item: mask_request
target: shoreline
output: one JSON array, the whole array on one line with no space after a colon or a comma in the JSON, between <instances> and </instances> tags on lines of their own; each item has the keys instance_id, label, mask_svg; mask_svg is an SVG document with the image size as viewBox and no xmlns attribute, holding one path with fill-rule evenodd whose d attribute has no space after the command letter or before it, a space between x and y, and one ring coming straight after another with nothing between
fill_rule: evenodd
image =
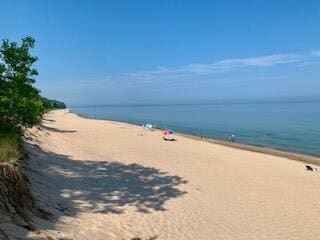
<instances>
[{"instance_id":1,"label":"shoreline","mask_svg":"<svg viewBox=\"0 0 320 240\"><path fill-rule=\"evenodd\" d=\"M290 239L294 236L300 239L316 239L319 234L318 230L320 198L320 176L318 171L307 171L304 162L291 160L286 156L275 156L263 149L262 153L247 149L241 144L228 144L218 141L178 133L176 142L162 141L160 130L144 131L140 126L115 121L87 119L67 110L57 110L46 114L40 126L25 130L24 148L28 154L28 166L25 170L26 177L30 180L32 194L40 208L51 214L40 220L34 219L35 233L18 226L0 225L6 234L13 235L20 239L50 238L55 239L154 239L241 239Z\"/></svg>"},{"instance_id":2,"label":"shoreline","mask_svg":"<svg viewBox=\"0 0 320 240\"><path fill-rule=\"evenodd\" d=\"M189 134L175 131L175 135L181 136L200 141L216 144L233 148L243 150L254 152L271 155L281 157L287 158L291 160L319 165L320 167L320 156L310 155L302 153L296 152L292 152L280 149L275 149L270 147L264 146L258 146L242 143L234 142L230 142L213 138L205 137L197 135ZM102 119L93 117L88 117L78 113L71 110L73 109L66 108L69 112L78 116L85 119L88 119L104 121L116 123L122 123L136 126L140 126L140 125L123 121L119 121L106 119ZM156 128L153 130L160 131L165 130L160 128Z\"/></svg>"}]
</instances>

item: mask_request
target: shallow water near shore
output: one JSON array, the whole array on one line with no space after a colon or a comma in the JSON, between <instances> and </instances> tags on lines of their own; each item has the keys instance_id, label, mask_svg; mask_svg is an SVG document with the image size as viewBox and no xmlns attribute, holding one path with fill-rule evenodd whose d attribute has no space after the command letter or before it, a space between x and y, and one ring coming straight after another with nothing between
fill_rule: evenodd
<instances>
[{"instance_id":1,"label":"shallow water near shore","mask_svg":"<svg viewBox=\"0 0 320 240\"><path fill-rule=\"evenodd\" d=\"M72 111L86 117L126 122L141 125L144 123L151 123L155 124L160 128L168 128L179 132L223 140L227 140L229 134L234 134L236 142L296 152L313 155L320 156L320 102L306 102L304 103L255 103L227 104L179 105L130 106L101 106L79 107L71 107Z\"/></svg>"}]
</instances>

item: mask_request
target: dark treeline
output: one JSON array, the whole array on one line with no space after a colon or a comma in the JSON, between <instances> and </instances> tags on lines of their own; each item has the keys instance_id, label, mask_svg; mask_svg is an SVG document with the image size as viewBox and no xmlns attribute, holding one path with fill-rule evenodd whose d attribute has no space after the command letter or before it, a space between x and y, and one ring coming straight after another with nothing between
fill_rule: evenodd
<instances>
[{"instance_id":1,"label":"dark treeline","mask_svg":"<svg viewBox=\"0 0 320 240\"><path fill-rule=\"evenodd\" d=\"M55 100L50 100L46 98L42 97L41 98L41 99L43 103L43 105L46 110L61 109L65 109L66 107L65 103Z\"/></svg>"},{"instance_id":2,"label":"dark treeline","mask_svg":"<svg viewBox=\"0 0 320 240\"><path fill-rule=\"evenodd\" d=\"M30 127L40 122L42 116L46 111L57 108L66 108L65 104L54 100L49 100L40 96L40 91L32 85L35 83L35 78L39 73L32 65L37 61L37 57L31 55L29 50L34 48L35 40L31 37L22 38L22 42L20 45L15 42L11 42L7 39L3 40L0 50L0 132L16 130L22 127Z\"/></svg>"}]
</instances>

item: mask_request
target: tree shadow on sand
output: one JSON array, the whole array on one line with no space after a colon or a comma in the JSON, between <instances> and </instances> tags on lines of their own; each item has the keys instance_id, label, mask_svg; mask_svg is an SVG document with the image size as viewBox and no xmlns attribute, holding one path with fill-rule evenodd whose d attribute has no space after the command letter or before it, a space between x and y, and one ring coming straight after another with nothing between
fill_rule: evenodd
<instances>
[{"instance_id":1,"label":"tree shadow on sand","mask_svg":"<svg viewBox=\"0 0 320 240\"><path fill-rule=\"evenodd\" d=\"M148 214L155 211L167 211L166 204L169 200L181 197L187 193L179 188L188 181L176 175L172 175L159 169L138 164L129 164L101 159L87 160L74 159L70 156L45 151L34 143L38 143L36 134L33 134L26 138L26 141L22 144L28 156L25 160L25 173L29 180L31 185L31 191L37 207L36 216L33 217L32 222L33 227L37 230L43 230L44 234L49 230L55 230L59 219L66 216L76 217L83 212L91 213L112 214L122 214L128 211L133 211L144 214ZM31 228L28 226L19 225L19 231L7 229L6 233L11 233L15 232L19 233L19 239L33 239L28 237L28 232ZM38 130L48 132L57 132L63 134L72 133L77 131L63 130L41 124ZM26 229L22 232L21 227ZM156 239L156 236L149 239Z\"/></svg>"},{"instance_id":2,"label":"tree shadow on sand","mask_svg":"<svg viewBox=\"0 0 320 240\"><path fill-rule=\"evenodd\" d=\"M60 155L50 152L46 152L35 146L30 144L26 144L26 148L29 154L31 160L27 161L27 175L32 185L33 192L41 208L46 211L51 212L53 216L66 215L74 216L83 211L89 212L111 214L120 214L125 212L129 207L135 211L147 214L152 211L166 211L165 204L168 200L179 197L187 193L179 189L179 185L187 183L187 181L176 175L172 176L167 173L155 168L143 166L139 164L126 164L111 161L73 160L68 156Z\"/></svg>"},{"instance_id":3,"label":"tree shadow on sand","mask_svg":"<svg viewBox=\"0 0 320 240\"><path fill-rule=\"evenodd\" d=\"M39 129L42 130L50 131L60 133L73 133L77 131L73 130L63 130L47 126L41 123L38 125L40 126Z\"/></svg>"}]
</instances>

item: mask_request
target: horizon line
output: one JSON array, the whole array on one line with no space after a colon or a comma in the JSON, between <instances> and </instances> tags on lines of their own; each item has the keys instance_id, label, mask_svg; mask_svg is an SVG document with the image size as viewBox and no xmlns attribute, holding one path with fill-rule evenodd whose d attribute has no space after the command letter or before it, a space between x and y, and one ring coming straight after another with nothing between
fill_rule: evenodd
<instances>
[{"instance_id":1,"label":"horizon line","mask_svg":"<svg viewBox=\"0 0 320 240\"><path fill-rule=\"evenodd\" d=\"M294 97L271 98L265 99L267 98L251 99L233 99L209 100L201 102L201 100L196 101L184 102L178 102L158 103L154 103L146 104L142 103L126 104L125 103L121 104L104 104L100 103L94 104L71 104L68 106L77 108L78 107L85 107L83 108L90 107L137 107L160 106L173 106L196 105L230 105L235 104L233 105L242 104L268 104L272 103L276 104L287 103L315 103L320 102L320 96L310 96L308 97L304 97L292 98Z\"/></svg>"}]
</instances>

